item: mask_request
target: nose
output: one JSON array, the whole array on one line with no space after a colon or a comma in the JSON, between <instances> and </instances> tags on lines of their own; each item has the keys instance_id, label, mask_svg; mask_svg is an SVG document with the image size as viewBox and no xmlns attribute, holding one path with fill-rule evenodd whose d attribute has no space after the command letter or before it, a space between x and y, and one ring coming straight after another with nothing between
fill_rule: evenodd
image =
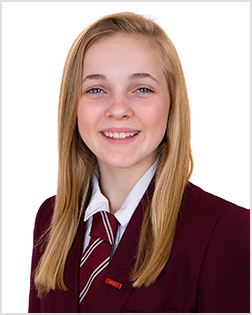
<instances>
[{"instance_id":1,"label":"nose","mask_svg":"<svg viewBox=\"0 0 252 315\"><path fill-rule=\"evenodd\" d=\"M111 101L108 105L106 113L107 117L112 117L119 120L129 118L133 115L133 112L132 105L126 95L115 95L111 100Z\"/></svg>"}]
</instances>

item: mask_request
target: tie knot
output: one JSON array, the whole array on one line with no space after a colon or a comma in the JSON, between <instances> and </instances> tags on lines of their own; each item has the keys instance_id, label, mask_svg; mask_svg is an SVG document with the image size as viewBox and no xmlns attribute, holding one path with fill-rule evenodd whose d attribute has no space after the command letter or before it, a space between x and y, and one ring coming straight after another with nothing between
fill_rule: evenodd
<instances>
[{"instance_id":1,"label":"tie knot","mask_svg":"<svg viewBox=\"0 0 252 315\"><path fill-rule=\"evenodd\" d=\"M104 240L104 241L109 243L111 245L115 244L114 243L115 237L117 230L118 222L115 217L115 216L107 212L103 211L96 213L93 217L93 221L91 231L91 235L93 235Z\"/></svg>"}]
</instances>

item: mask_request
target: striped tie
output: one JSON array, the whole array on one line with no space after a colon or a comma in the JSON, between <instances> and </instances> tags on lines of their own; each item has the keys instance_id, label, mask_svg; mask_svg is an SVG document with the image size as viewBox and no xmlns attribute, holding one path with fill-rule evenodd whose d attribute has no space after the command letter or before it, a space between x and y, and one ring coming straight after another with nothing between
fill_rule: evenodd
<instances>
[{"instance_id":1,"label":"striped tie","mask_svg":"<svg viewBox=\"0 0 252 315\"><path fill-rule=\"evenodd\" d=\"M105 272L110 260L110 256L111 246L113 245L118 223L114 215L104 211L96 213L93 217L93 221L90 236L91 234L91 238L88 246L85 250L81 259L80 265L79 286L79 293L80 312L91 312L96 293L98 289L100 284L105 276Z\"/></svg>"}]
</instances>

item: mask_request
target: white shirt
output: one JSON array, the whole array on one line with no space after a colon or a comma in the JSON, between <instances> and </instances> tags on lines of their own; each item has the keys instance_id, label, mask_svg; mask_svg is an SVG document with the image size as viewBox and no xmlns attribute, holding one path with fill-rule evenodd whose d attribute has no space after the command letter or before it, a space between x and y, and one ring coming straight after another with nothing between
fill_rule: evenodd
<instances>
[{"instance_id":1,"label":"white shirt","mask_svg":"<svg viewBox=\"0 0 252 315\"><path fill-rule=\"evenodd\" d=\"M143 196L156 171L158 163L158 159L149 169L138 181L133 188L125 200L123 204L119 210L114 214L119 223L114 245L112 246L111 253L111 258L114 253L128 224L136 208ZM99 182L99 174L98 169L94 173L92 180L92 184L93 186L91 198L88 206L85 212L84 220L85 224L84 242L83 251L85 250L89 243L90 237L90 233L92 224L93 216L96 212L105 211L110 212L108 199L102 194L100 189Z\"/></svg>"}]
</instances>

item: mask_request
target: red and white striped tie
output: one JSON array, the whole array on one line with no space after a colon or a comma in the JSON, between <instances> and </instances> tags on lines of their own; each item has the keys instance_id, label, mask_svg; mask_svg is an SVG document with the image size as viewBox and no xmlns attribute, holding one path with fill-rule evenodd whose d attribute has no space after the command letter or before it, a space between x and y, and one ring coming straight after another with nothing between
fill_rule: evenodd
<instances>
[{"instance_id":1,"label":"red and white striped tie","mask_svg":"<svg viewBox=\"0 0 252 315\"><path fill-rule=\"evenodd\" d=\"M96 293L102 280L104 279L106 268L109 264L111 247L114 243L115 236L117 229L118 223L114 215L104 211L96 213L93 217L93 221L90 236L91 234L91 238L88 246L85 250L82 256L80 264L79 287L79 296L80 312L91 312Z\"/></svg>"}]
</instances>

